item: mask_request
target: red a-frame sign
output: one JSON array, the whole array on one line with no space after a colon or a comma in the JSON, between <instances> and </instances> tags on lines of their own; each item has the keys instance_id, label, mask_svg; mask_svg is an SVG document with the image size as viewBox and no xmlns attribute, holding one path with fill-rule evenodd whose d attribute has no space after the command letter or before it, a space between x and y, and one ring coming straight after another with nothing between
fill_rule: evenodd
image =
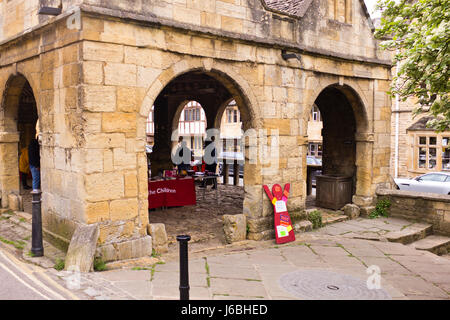
<instances>
[{"instance_id":1,"label":"red a-frame sign","mask_svg":"<svg viewBox=\"0 0 450 320\"><path fill-rule=\"evenodd\" d=\"M290 184L289 183L284 186L284 192L279 184L272 185L272 193L266 184L263 187L265 191L272 203L274 208L274 217L275 227L276 243L281 244L290 242L295 241L295 234L292 225L289 213L286 206L290 188Z\"/></svg>"}]
</instances>

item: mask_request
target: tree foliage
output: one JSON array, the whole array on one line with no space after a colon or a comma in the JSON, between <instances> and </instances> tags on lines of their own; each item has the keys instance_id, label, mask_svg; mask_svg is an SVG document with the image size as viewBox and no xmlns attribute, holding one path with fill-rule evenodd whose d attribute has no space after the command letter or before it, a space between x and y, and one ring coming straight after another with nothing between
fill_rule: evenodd
<instances>
[{"instance_id":1,"label":"tree foliage","mask_svg":"<svg viewBox=\"0 0 450 320\"><path fill-rule=\"evenodd\" d=\"M402 101L411 98L416 99L417 103L414 112L416 114L429 113L435 118L427 124L438 132L450 128L450 101L449 97L450 79L449 75L450 61L450 0L378 0L377 9L382 11L381 25L375 32L376 37L384 40L381 45L384 49L395 50L394 63L397 68L397 73L394 77L390 94L399 96Z\"/></svg>"}]
</instances>

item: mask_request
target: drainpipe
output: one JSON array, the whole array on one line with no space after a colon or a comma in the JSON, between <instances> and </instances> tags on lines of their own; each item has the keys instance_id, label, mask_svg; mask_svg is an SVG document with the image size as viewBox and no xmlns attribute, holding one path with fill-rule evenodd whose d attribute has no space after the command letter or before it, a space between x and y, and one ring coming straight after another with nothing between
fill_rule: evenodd
<instances>
[{"instance_id":1,"label":"drainpipe","mask_svg":"<svg viewBox=\"0 0 450 320\"><path fill-rule=\"evenodd\" d=\"M397 93L395 96L395 113L396 111L395 118L395 157L394 162L395 160L394 174L395 178L398 178L399 158L399 101L399 96ZM396 77L398 72L398 68L396 65L395 70L395 75Z\"/></svg>"}]
</instances>

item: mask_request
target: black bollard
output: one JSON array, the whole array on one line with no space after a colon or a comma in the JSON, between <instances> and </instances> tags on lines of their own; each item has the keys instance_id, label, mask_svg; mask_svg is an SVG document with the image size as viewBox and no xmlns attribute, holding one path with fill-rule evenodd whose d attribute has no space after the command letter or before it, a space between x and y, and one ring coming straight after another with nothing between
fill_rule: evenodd
<instances>
[{"instance_id":1,"label":"black bollard","mask_svg":"<svg viewBox=\"0 0 450 320\"><path fill-rule=\"evenodd\" d=\"M180 300L189 300L189 289L190 291L189 282L188 259L188 242L192 238L188 235L181 235L176 237L180 244L180 284L179 288L180 292Z\"/></svg>"},{"instance_id":2,"label":"black bollard","mask_svg":"<svg viewBox=\"0 0 450 320\"><path fill-rule=\"evenodd\" d=\"M34 257L40 257L44 255L43 241L42 230L41 204L41 190L31 191L32 197L32 243L31 252Z\"/></svg>"}]
</instances>

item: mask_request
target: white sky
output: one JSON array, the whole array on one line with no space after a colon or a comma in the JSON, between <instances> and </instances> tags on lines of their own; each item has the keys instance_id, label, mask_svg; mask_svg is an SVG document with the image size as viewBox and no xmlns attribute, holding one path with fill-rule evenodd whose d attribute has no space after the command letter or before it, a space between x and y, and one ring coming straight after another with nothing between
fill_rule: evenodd
<instances>
[{"instance_id":1,"label":"white sky","mask_svg":"<svg viewBox=\"0 0 450 320\"><path fill-rule=\"evenodd\" d=\"M375 13L374 15L374 9L377 2L377 0L364 0L365 3L371 17L373 18L379 16L379 13Z\"/></svg>"}]
</instances>

